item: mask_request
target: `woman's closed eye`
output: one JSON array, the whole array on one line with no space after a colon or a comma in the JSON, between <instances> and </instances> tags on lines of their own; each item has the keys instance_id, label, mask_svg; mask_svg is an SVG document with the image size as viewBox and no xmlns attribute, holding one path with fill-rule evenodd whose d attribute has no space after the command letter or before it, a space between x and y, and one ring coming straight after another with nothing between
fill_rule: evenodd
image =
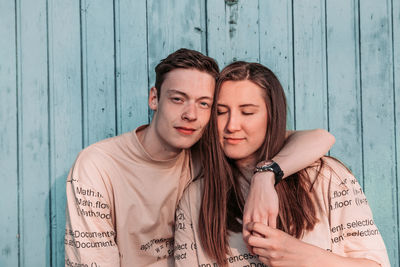
<instances>
[{"instance_id":1,"label":"woman's closed eye","mask_svg":"<svg viewBox=\"0 0 400 267\"><path fill-rule=\"evenodd\" d=\"M217 110L217 115L222 115L227 113L228 111L229 110L225 107L218 107Z\"/></svg>"},{"instance_id":2,"label":"woman's closed eye","mask_svg":"<svg viewBox=\"0 0 400 267\"><path fill-rule=\"evenodd\" d=\"M246 116L249 116L255 114L257 111L257 109L253 108L245 107L247 108L243 108L241 111L242 114Z\"/></svg>"}]
</instances>

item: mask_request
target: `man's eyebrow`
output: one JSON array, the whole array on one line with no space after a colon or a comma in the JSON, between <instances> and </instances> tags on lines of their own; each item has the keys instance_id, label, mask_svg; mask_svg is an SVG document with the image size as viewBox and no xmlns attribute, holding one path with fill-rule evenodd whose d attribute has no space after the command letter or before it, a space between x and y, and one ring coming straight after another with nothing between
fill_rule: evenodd
<instances>
[{"instance_id":1,"label":"man's eyebrow","mask_svg":"<svg viewBox=\"0 0 400 267\"><path fill-rule=\"evenodd\" d=\"M168 95L174 94L178 94L181 95L186 98L190 98L189 97L186 93L181 91L177 89L168 89L167 92ZM198 100L202 100L207 99L212 101L213 99L213 97L207 96L202 96L198 98L197 97L196 101Z\"/></svg>"},{"instance_id":2,"label":"man's eyebrow","mask_svg":"<svg viewBox=\"0 0 400 267\"><path fill-rule=\"evenodd\" d=\"M174 94L179 94L187 98L188 98L188 95L185 93L179 90L175 89L168 89L167 92L169 95Z\"/></svg>"},{"instance_id":3,"label":"man's eyebrow","mask_svg":"<svg viewBox=\"0 0 400 267\"><path fill-rule=\"evenodd\" d=\"M213 97L205 96L201 96L203 97L200 97L196 100L203 100L204 99L213 100Z\"/></svg>"}]
</instances>

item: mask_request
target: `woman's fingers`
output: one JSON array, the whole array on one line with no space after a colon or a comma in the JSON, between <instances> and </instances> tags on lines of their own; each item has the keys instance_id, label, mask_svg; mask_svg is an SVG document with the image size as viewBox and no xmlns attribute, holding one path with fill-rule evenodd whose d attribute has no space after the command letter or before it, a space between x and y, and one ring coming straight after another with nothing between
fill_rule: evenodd
<instances>
[{"instance_id":1,"label":"woman's fingers","mask_svg":"<svg viewBox=\"0 0 400 267\"><path fill-rule=\"evenodd\" d=\"M247 230L251 232L252 233L256 232L257 233L262 235L260 236L267 236L269 232L273 232L274 230L274 229L267 225L262 223L255 222L251 222L247 224Z\"/></svg>"}]
</instances>

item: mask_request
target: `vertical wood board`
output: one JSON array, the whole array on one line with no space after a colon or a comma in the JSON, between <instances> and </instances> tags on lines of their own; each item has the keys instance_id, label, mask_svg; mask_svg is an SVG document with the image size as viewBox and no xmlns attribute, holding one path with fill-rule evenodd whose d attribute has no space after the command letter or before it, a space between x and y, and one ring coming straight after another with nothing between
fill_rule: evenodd
<instances>
[{"instance_id":1,"label":"vertical wood board","mask_svg":"<svg viewBox=\"0 0 400 267\"><path fill-rule=\"evenodd\" d=\"M339 0L334 2L327 1L327 67L329 115L329 129L336 138L336 142L331 151L331 155L336 156L348 166L361 184L363 183L362 156L361 107L359 59L358 34L358 8L356 1Z\"/></svg>"},{"instance_id":2,"label":"vertical wood board","mask_svg":"<svg viewBox=\"0 0 400 267\"><path fill-rule=\"evenodd\" d=\"M284 88L288 107L288 112L287 127L290 129L294 129L294 102L293 79L293 59L292 4L292 0L280 1L266 0L268 1L259 1L260 39L260 63L270 68L277 76Z\"/></svg>"},{"instance_id":3,"label":"vertical wood board","mask_svg":"<svg viewBox=\"0 0 400 267\"><path fill-rule=\"evenodd\" d=\"M293 19L294 25L293 29L294 33L294 79L295 101L295 123L296 129L328 128L327 107L326 68L325 12L325 0L312 0L310 1L293 1Z\"/></svg>"},{"instance_id":4,"label":"vertical wood board","mask_svg":"<svg viewBox=\"0 0 400 267\"><path fill-rule=\"evenodd\" d=\"M17 6L21 15L18 19L20 36L18 45L19 49L18 53L20 68L18 75L20 80L19 95L19 120L20 138L19 142L20 160L20 225L21 229L20 266L50 266L51 245L49 224L50 220L49 183L49 143L48 120L48 99L47 30L46 1L42 0L34 2L19 0Z\"/></svg>"},{"instance_id":5,"label":"vertical wood board","mask_svg":"<svg viewBox=\"0 0 400 267\"><path fill-rule=\"evenodd\" d=\"M394 95L395 96L394 101L395 107L394 105L395 123L395 130L396 152L396 161L395 163L397 167L396 171L397 189L397 199L394 200L397 201L397 229L398 247L391 248L399 254L400 252L400 232L399 228L400 218L400 158L400 1L392 1L392 10L393 26L392 31L393 35L392 38L393 48L393 60L394 58L393 67L394 81L393 85ZM400 261L399 257L395 263L395 257L392 261L392 265L395 267L400 267Z\"/></svg>"},{"instance_id":6,"label":"vertical wood board","mask_svg":"<svg viewBox=\"0 0 400 267\"><path fill-rule=\"evenodd\" d=\"M51 254L52 266L64 266L65 201L66 202L65 187L68 171L83 145L82 124L81 68L80 31L80 10L79 1L67 2L60 0L48 0L49 32L48 31L49 41L49 75L50 139L50 160L51 164L50 168L51 182L51 234L52 241ZM64 26L68 23L68 27Z\"/></svg>"},{"instance_id":7,"label":"vertical wood board","mask_svg":"<svg viewBox=\"0 0 400 267\"><path fill-rule=\"evenodd\" d=\"M15 3L4 0L0 0L1 11L0 12L0 113L0 122L2 129L0 132L0 178L1 183L0 218L0 266L18 266L18 168L17 139L18 135L17 122L17 115L16 60Z\"/></svg>"},{"instance_id":8,"label":"vertical wood board","mask_svg":"<svg viewBox=\"0 0 400 267\"><path fill-rule=\"evenodd\" d=\"M392 66L391 15L391 5L390 1L377 2L372 0L362 0L360 4L361 67L362 97L362 106L364 165L364 189L374 214L375 221L378 226L388 248L388 252L393 264L399 260L396 250L398 246L397 201L398 193L396 188L395 165L395 142L393 104L393 73ZM383 163L386 168L381 168Z\"/></svg>"},{"instance_id":9,"label":"vertical wood board","mask_svg":"<svg viewBox=\"0 0 400 267\"><path fill-rule=\"evenodd\" d=\"M83 59L84 87L84 118L85 146L106 138L114 136L116 133L115 79L114 42L114 31L113 2L105 0L81 0L82 32Z\"/></svg>"},{"instance_id":10,"label":"vertical wood board","mask_svg":"<svg viewBox=\"0 0 400 267\"><path fill-rule=\"evenodd\" d=\"M130 131L138 126L148 122L147 100L148 96L147 53L147 31L146 8L146 1L141 1L135 2L128 0L117 0L115 3L115 37L116 54L117 106L117 124L118 134Z\"/></svg>"}]
</instances>

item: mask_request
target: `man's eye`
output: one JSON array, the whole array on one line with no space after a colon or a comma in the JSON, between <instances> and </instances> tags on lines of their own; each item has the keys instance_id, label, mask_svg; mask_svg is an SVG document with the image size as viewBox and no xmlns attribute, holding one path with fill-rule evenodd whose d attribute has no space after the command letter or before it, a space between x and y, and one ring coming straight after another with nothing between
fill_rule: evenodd
<instances>
[{"instance_id":1,"label":"man's eye","mask_svg":"<svg viewBox=\"0 0 400 267\"><path fill-rule=\"evenodd\" d=\"M182 103L183 101L184 100L178 97L173 97L171 98L172 102L177 103Z\"/></svg>"},{"instance_id":2,"label":"man's eye","mask_svg":"<svg viewBox=\"0 0 400 267\"><path fill-rule=\"evenodd\" d=\"M206 108L210 107L210 104L206 102L200 102L200 106Z\"/></svg>"}]
</instances>

